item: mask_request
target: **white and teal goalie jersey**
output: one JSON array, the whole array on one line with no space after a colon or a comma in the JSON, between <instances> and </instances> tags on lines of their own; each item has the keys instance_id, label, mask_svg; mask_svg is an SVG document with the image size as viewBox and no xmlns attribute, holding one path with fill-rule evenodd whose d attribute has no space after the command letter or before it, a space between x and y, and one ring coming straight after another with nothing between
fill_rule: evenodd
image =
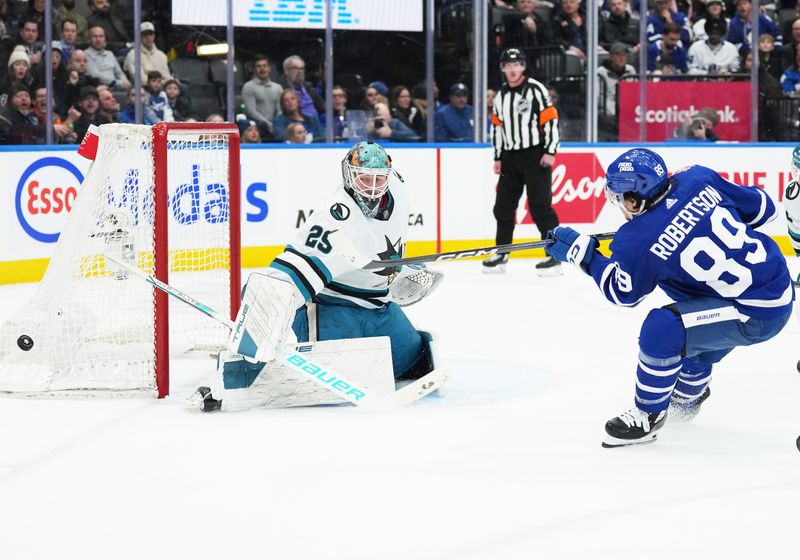
<instances>
[{"instance_id":1,"label":"white and teal goalie jersey","mask_svg":"<svg viewBox=\"0 0 800 560\"><path fill-rule=\"evenodd\" d=\"M329 236L334 231L341 231L361 254L374 260L403 258L408 224L408 203L403 183L393 178L389 190L383 198L376 218L367 218L351 196L340 186L323 205L314 210L294 241L270 264L269 273L288 277L294 285L299 306L309 301L326 304L355 305L366 308L378 308L390 301L389 287L400 267L366 270L355 267L338 253Z\"/></svg>"},{"instance_id":2,"label":"white and teal goalie jersey","mask_svg":"<svg viewBox=\"0 0 800 560\"><path fill-rule=\"evenodd\" d=\"M786 188L784 194L784 205L790 241L796 255L800 257L800 184L796 181L792 181Z\"/></svg>"}]
</instances>

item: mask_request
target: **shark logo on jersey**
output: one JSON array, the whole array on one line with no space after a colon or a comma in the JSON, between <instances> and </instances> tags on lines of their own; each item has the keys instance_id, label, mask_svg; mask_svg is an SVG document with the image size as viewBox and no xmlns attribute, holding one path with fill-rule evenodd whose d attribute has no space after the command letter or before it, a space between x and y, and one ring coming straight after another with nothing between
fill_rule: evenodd
<instances>
[{"instance_id":1,"label":"shark logo on jersey","mask_svg":"<svg viewBox=\"0 0 800 560\"><path fill-rule=\"evenodd\" d=\"M339 221L344 221L348 219L350 215L350 211L348 207L344 204L337 202L331 206L330 211L333 218Z\"/></svg>"},{"instance_id":2,"label":"shark logo on jersey","mask_svg":"<svg viewBox=\"0 0 800 560\"><path fill-rule=\"evenodd\" d=\"M528 99L522 98L518 98L516 105L516 110L521 113L526 113L530 111L531 107L531 103Z\"/></svg>"},{"instance_id":3,"label":"shark logo on jersey","mask_svg":"<svg viewBox=\"0 0 800 560\"><path fill-rule=\"evenodd\" d=\"M386 244L386 250L377 254L380 260L398 259L402 257L404 249L401 237L396 242L392 243L388 237L389 236L384 236ZM381 276L390 277L390 282L393 278L401 269L401 267L391 267L372 271L376 274Z\"/></svg>"}]
</instances>

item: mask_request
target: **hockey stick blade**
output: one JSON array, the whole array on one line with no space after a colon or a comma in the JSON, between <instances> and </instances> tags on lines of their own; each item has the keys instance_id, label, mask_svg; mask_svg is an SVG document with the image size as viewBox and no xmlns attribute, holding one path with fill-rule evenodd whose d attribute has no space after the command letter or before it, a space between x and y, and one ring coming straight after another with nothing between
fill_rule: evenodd
<instances>
[{"instance_id":1,"label":"hockey stick blade","mask_svg":"<svg viewBox=\"0 0 800 560\"><path fill-rule=\"evenodd\" d=\"M446 252L406 258L378 260L372 260L359 252L347 236L338 230L330 235L333 246L340 255L356 267L364 269L377 269L433 262L437 262L479 257L486 257L496 254L504 254L518 251L542 248L549 246L553 241L549 240L540 240L529 242L491 246L459 251ZM612 239L616 232L605 232L591 235L599 240L605 240Z\"/></svg>"},{"instance_id":2,"label":"hockey stick blade","mask_svg":"<svg viewBox=\"0 0 800 560\"><path fill-rule=\"evenodd\" d=\"M303 356L303 349L308 349L308 344L300 344L280 348L275 359L310 378L314 381L335 394L360 407L373 412L388 412L409 405L443 385L449 377L441 370L434 370L413 383L389 395L376 395L355 383L344 375L334 371L320 363ZM106 259L171 296L194 308L232 330L236 325L219 312L181 291L159 280L139 269L110 255L105 255Z\"/></svg>"}]
</instances>

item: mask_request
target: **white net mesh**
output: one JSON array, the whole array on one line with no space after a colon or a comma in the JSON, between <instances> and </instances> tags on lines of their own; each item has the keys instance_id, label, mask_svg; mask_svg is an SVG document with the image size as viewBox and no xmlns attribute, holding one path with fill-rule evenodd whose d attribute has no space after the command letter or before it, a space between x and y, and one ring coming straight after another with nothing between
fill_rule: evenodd
<instances>
[{"instance_id":1,"label":"white net mesh","mask_svg":"<svg viewBox=\"0 0 800 560\"><path fill-rule=\"evenodd\" d=\"M82 186L47 271L32 301L0 327L0 391L33 394L155 392L156 388L155 303L154 290L147 282L106 265L103 253L111 253L153 275L155 252L168 250L170 265L170 283L225 313L230 307L229 285L228 156L226 135L170 135L168 144L169 198L167 206L170 241L154 237L154 170L151 127L130 125L108 125L101 127L98 154ZM170 304L170 353L174 356L191 349L221 346L227 337L225 329L194 310L176 302ZM34 344L27 352L19 346L22 334L30 337Z\"/></svg>"}]
</instances>

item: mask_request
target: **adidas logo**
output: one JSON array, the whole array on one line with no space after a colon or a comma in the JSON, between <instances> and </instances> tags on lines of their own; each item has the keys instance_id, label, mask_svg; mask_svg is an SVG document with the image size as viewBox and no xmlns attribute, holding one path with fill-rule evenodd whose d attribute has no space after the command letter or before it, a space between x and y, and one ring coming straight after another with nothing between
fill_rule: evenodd
<instances>
[{"instance_id":1,"label":"adidas logo","mask_svg":"<svg viewBox=\"0 0 800 560\"><path fill-rule=\"evenodd\" d=\"M671 198L667 198L666 201L666 208L669 209L673 206L678 202L677 199Z\"/></svg>"}]
</instances>

